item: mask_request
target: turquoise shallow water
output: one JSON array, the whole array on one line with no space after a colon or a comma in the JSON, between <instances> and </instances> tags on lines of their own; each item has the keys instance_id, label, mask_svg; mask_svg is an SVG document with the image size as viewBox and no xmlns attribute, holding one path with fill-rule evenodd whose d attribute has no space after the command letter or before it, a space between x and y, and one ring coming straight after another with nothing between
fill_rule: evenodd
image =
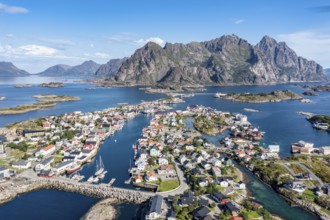
<instances>
[{"instance_id":1,"label":"turquoise shallow water","mask_svg":"<svg viewBox=\"0 0 330 220\"><path fill-rule=\"evenodd\" d=\"M184 109L189 105L203 105L212 107L222 111L239 112L247 115L251 123L266 132L264 140L265 145L274 143L281 144L281 156L288 156L290 152L290 143L300 140L304 140L314 142L316 146L330 145L329 133L314 130L309 123L296 111L303 111L330 115L330 93L322 93L316 97L310 97L314 103L301 103L297 101L291 101L279 103L252 104L233 102L214 98L210 93L221 92L268 92L278 89L289 89L299 92L303 90L293 85L262 86L210 87L202 94L187 98L185 103L173 105L174 109ZM67 83L64 87L51 89L39 87L35 85L31 88L24 88L20 89L14 88L14 83L23 83L19 81L4 81L0 81L0 96L6 96L6 100L0 102L0 108L11 107L21 104L34 102L33 95L42 94L58 94L79 96L82 100L75 102L61 103L50 109L11 116L0 116L0 126L22 120L40 117L47 115L58 114L80 110L84 112L97 110L117 106L118 102L138 103L142 100L154 100L165 96L161 94L147 94L135 87L123 88L99 88L95 90L86 90L94 85L83 83ZM97 199L87 197L76 194L46 190L42 190L24 195L0 207L0 213L8 219L54 219L56 215L62 219L79 219ZM105 141L101 148L97 157L101 156L108 172L103 182L107 182L112 178L116 178L114 185L122 187L132 187L123 183L128 177L127 170L129 166L129 161L133 155L131 147L141 133L142 128L148 125L151 116L141 115L131 121L119 132ZM286 219L312 219L316 218L302 209L290 207L282 198L247 172L250 182L248 186L254 197L270 211ZM135 211L139 206L121 203L119 219L132 219L136 212L128 212L132 207ZM95 160L82 169L81 173L87 176L91 175L95 170ZM244 112L242 108L253 108L261 111L258 113ZM33 81L39 83L42 79L37 78ZM216 137L211 142L217 143ZM49 82L56 80L47 78ZM19 213L15 210L24 210Z\"/></svg>"}]
</instances>

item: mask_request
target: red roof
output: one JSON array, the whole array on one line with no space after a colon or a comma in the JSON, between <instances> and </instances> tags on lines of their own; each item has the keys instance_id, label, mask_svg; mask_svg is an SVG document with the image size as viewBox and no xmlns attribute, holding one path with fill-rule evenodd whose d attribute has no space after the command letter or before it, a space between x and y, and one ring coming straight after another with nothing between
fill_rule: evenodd
<instances>
[{"instance_id":1,"label":"red roof","mask_svg":"<svg viewBox=\"0 0 330 220\"><path fill-rule=\"evenodd\" d=\"M49 149L55 148L55 145L49 145L45 147L42 149L45 151L51 150Z\"/></svg>"},{"instance_id":2,"label":"red roof","mask_svg":"<svg viewBox=\"0 0 330 220\"><path fill-rule=\"evenodd\" d=\"M234 216L229 219L231 220L243 220L243 218L241 217L234 217Z\"/></svg>"}]
</instances>

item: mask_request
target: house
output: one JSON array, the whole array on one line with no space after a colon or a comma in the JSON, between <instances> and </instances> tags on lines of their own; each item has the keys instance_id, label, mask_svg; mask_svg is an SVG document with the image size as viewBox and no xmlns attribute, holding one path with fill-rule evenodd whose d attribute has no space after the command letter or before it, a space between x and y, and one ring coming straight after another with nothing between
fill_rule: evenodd
<instances>
[{"instance_id":1,"label":"house","mask_svg":"<svg viewBox=\"0 0 330 220\"><path fill-rule=\"evenodd\" d=\"M145 180L148 182L159 180L158 179L156 175L153 171L147 171L145 176Z\"/></svg>"},{"instance_id":2,"label":"house","mask_svg":"<svg viewBox=\"0 0 330 220\"><path fill-rule=\"evenodd\" d=\"M164 201L163 197L159 195L155 195L157 196L152 197L149 211L147 215L145 216L146 220L150 220L157 219L161 218L162 214L162 208Z\"/></svg>"},{"instance_id":3,"label":"house","mask_svg":"<svg viewBox=\"0 0 330 220\"><path fill-rule=\"evenodd\" d=\"M193 218L197 220L200 220L205 218L210 212L210 211L207 207L203 206L201 206L199 207L192 212Z\"/></svg>"},{"instance_id":4,"label":"house","mask_svg":"<svg viewBox=\"0 0 330 220\"><path fill-rule=\"evenodd\" d=\"M15 162L13 162L12 165L13 168L22 169L27 169L31 167L31 163L27 161L21 160Z\"/></svg>"},{"instance_id":5,"label":"house","mask_svg":"<svg viewBox=\"0 0 330 220\"><path fill-rule=\"evenodd\" d=\"M324 147L320 147L319 150L321 154L326 155L330 155L330 146L322 146Z\"/></svg>"},{"instance_id":6,"label":"house","mask_svg":"<svg viewBox=\"0 0 330 220\"><path fill-rule=\"evenodd\" d=\"M240 212L240 209L232 202L229 202L225 203L225 205L226 209L230 212L232 216L238 216Z\"/></svg>"},{"instance_id":7,"label":"house","mask_svg":"<svg viewBox=\"0 0 330 220\"><path fill-rule=\"evenodd\" d=\"M190 170L194 168L194 166L191 162L187 161L185 161L183 165L187 170Z\"/></svg>"},{"instance_id":8,"label":"house","mask_svg":"<svg viewBox=\"0 0 330 220\"><path fill-rule=\"evenodd\" d=\"M217 184L222 187L226 187L225 188L229 186L229 182L225 179L223 177L220 177L216 178L216 182L215 180L216 184Z\"/></svg>"},{"instance_id":9,"label":"house","mask_svg":"<svg viewBox=\"0 0 330 220\"><path fill-rule=\"evenodd\" d=\"M202 187L204 187L208 186L208 180L207 182L206 178L199 178L197 181L198 185Z\"/></svg>"},{"instance_id":10,"label":"house","mask_svg":"<svg viewBox=\"0 0 330 220\"><path fill-rule=\"evenodd\" d=\"M48 169L46 170L41 170L38 175L38 176L48 178L52 177L56 174L52 171L54 170Z\"/></svg>"},{"instance_id":11,"label":"house","mask_svg":"<svg viewBox=\"0 0 330 220\"><path fill-rule=\"evenodd\" d=\"M212 169L212 174L216 176L216 177L220 177L221 175L221 169L218 167L213 166Z\"/></svg>"},{"instance_id":12,"label":"house","mask_svg":"<svg viewBox=\"0 0 330 220\"><path fill-rule=\"evenodd\" d=\"M62 173L63 172L68 168L75 162L70 160L69 161L65 161L57 164L57 165L52 168L52 169L55 173L56 174Z\"/></svg>"},{"instance_id":13,"label":"house","mask_svg":"<svg viewBox=\"0 0 330 220\"><path fill-rule=\"evenodd\" d=\"M194 168L190 171L193 176L203 175L202 174L202 170L200 168L196 167Z\"/></svg>"},{"instance_id":14,"label":"house","mask_svg":"<svg viewBox=\"0 0 330 220\"><path fill-rule=\"evenodd\" d=\"M0 158L5 157L7 156L4 148L4 145L0 144Z\"/></svg>"},{"instance_id":15,"label":"house","mask_svg":"<svg viewBox=\"0 0 330 220\"><path fill-rule=\"evenodd\" d=\"M45 131L43 130L23 130L23 137L27 138L31 138L33 136L43 136L45 135Z\"/></svg>"},{"instance_id":16,"label":"house","mask_svg":"<svg viewBox=\"0 0 330 220\"><path fill-rule=\"evenodd\" d=\"M173 165L171 164L164 164L166 165L161 165L157 171L158 174L175 174L175 170Z\"/></svg>"},{"instance_id":17,"label":"house","mask_svg":"<svg viewBox=\"0 0 330 220\"><path fill-rule=\"evenodd\" d=\"M35 166L35 171L45 170L49 169L51 164L54 160L54 158L52 157L47 158L45 159Z\"/></svg>"},{"instance_id":18,"label":"house","mask_svg":"<svg viewBox=\"0 0 330 220\"><path fill-rule=\"evenodd\" d=\"M179 161L182 165L187 159L185 155L180 155L179 160Z\"/></svg>"},{"instance_id":19,"label":"house","mask_svg":"<svg viewBox=\"0 0 330 220\"><path fill-rule=\"evenodd\" d=\"M201 165L205 170L207 170L211 169L211 165L205 161L203 161L202 160Z\"/></svg>"},{"instance_id":20,"label":"house","mask_svg":"<svg viewBox=\"0 0 330 220\"><path fill-rule=\"evenodd\" d=\"M280 146L278 145L269 145L268 148L270 153L279 153L280 149Z\"/></svg>"},{"instance_id":21,"label":"house","mask_svg":"<svg viewBox=\"0 0 330 220\"><path fill-rule=\"evenodd\" d=\"M10 170L9 169L4 167L0 167L0 180L7 178L11 177L10 176Z\"/></svg>"},{"instance_id":22,"label":"house","mask_svg":"<svg viewBox=\"0 0 330 220\"><path fill-rule=\"evenodd\" d=\"M234 216L229 219L230 220L243 220L243 218L241 217Z\"/></svg>"},{"instance_id":23,"label":"house","mask_svg":"<svg viewBox=\"0 0 330 220\"><path fill-rule=\"evenodd\" d=\"M139 175L138 175L134 177L133 178L133 179L135 183L139 183L143 182L143 178Z\"/></svg>"},{"instance_id":24,"label":"house","mask_svg":"<svg viewBox=\"0 0 330 220\"><path fill-rule=\"evenodd\" d=\"M304 192L305 188L304 182L303 181L293 180L293 181L291 180L284 184L285 187L289 189L293 190L300 193L303 192Z\"/></svg>"},{"instance_id":25,"label":"house","mask_svg":"<svg viewBox=\"0 0 330 220\"><path fill-rule=\"evenodd\" d=\"M43 123L43 128L44 130L48 130L51 129L51 123L47 121Z\"/></svg>"},{"instance_id":26,"label":"house","mask_svg":"<svg viewBox=\"0 0 330 220\"><path fill-rule=\"evenodd\" d=\"M291 145L291 149L292 153L309 154L314 150L314 144L309 142L302 141L298 141L300 142L294 143Z\"/></svg>"},{"instance_id":27,"label":"house","mask_svg":"<svg viewBox=\"0 0 330 220\"><path fill-rule=\"evenodd\" d=\"M182 195L180 196L182 197L180 197L178 205L183 206L189 206L189 205L194 203L195 202L195 198L193 193L191 191L187 191Z\"/></svg>"},{"instance_id":28,"label":"house","mask_svg":"<svg viewBox=\"0 0 330 220\"><path fill-rule=\"evenodd\" d=\"M210 196L215 200L215 201L221 204L224 204L230 201L224 194L219 191L214 193Z\"/></svg>"},{"instance_id":29,"label":"house","mask_svg":"<svg viewBox=\"0 0 330 220\"><path fill-rule=\"evenodd\" d=\"M55 145L49 145L43 148L35 154L37 157L40 156L48 156L55 152L56 148Z\"/></svg>"},{"instance_id":30,"label":"house","mask_svg":"<svg viewBox=\"0 0 330 220\"><path fill-rule=\"evenodd\" d=\"M165 158L159 158L158 160L158 164L161 165L167 165L168 164L168 160Z\"/></svg>"},{"instance_id":31,"label":"house","mask_svg":"<svg viewBox=\"0 0 330 220\"><path fill-rule=\"evenodd\" d=\"M221 161L220 160L216 158L213 158L210 160L213 166L221 167Z\"/></svg>"},{"instance_id":32,"label":"house","mask_svg":"<svg viewBox=\"0 0 330 220\"><path fill-rule=\"evenodd\" d=\"M236 184L234 186L235 189L245 189L246 187L245 183L244 183L241 181Z\"/></svg>"},{"instance_id":33,"label":"house","mask_svg":"<svg viewBox=\"0 0 330 220\"><path fill-rule=\"evenodd\" d=\"M170 208L167 213L166 218L168 220L177 220L175 211L171 208Z\"/></svg>"}]
</instances>

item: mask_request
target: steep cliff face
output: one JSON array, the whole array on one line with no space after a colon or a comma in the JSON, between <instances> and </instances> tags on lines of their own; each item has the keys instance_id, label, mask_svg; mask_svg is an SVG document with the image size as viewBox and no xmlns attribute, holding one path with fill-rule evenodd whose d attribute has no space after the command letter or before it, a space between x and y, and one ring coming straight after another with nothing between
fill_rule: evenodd
<instances>
[{"instance_id":1,"label":"steep cliff face","mask_svg":"<svg viewBox=\"0 0 330 220\"><path fill-rule=\"evenodd\" d=\"M154 43L150 42L143 47L139 49L129 58L123 62L118 71L110 76L110 80L130 82L136 84L145 85L149 85L161 83L168 83L184 85L191 85L202 84L206 85L215 84L221 85L230 84L259 84L276 83L300 81L313 81L324 80L326 77L322 67L313 61L309 61L299 56L283 42L277 42L273 39L267 36L263 37L259 43L254 46L235 35L226 35L210 41L202 42L194 42L187 44L175 44L167 43L164 48Z\"/></svg>"},{"instance_id":2,"label":"steep cliff face","mask_svg":"<svg viewBox=\"0 0 330 220\"><path fill-rule=\"evenodd\" d=\"M121 59L112 59L105 64L101 65L97 70L95 73L95 76L105 78L103 77L108 77L108 78L114 74L117 73L120 67L125 60L127 60L127 58L123 58Z\"/></svg>"}]
</instances>

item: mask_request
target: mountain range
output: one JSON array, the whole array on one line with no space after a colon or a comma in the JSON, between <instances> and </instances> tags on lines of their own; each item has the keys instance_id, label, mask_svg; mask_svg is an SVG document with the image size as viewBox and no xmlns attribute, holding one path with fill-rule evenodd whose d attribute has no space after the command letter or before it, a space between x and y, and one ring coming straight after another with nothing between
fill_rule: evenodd
<instances>
[{"instance_id":1,"label":"mountain range","mask_svg":"<svg viewBox=\"0 0 330 220\"><path fill-rule=\"evenodd\" d=\"M325 80L326 76L322 67L314 61L310 61L304 58L299 56L283 42L277 42L272 38L265 35L257 45L253 45L235 35L225 35L213 40L202 42L194 42L186 44L176 43L167 43L163 48L157 44L150 42L143 47L137 50L131 57L124 61L116 74L112 74L108 76L109 81L124 82L128 82L139 85L149 85L160 84L171 85L175 84L182 85L220 85L243 84L259 84L280 83L302 81L316 81Z\"/></svg>"},{"instance_id":2,"label":"mountain range","mask_svg":"<svg viewBox=\"0 0 330 220\"><path fill-rule=\"evenodd\" d=\"M104 79L111 82L123 82L135 85L222 85L245 84L258 84L281 83L303 81L319 81L328 80L325 72L321 66L315 62L311 61L299 56L283 42L279 42L268 36L264 36L258 44L252 45L245 40L235 35L225 35L209 41L201 42L192 42L187 44L177 43L167 43L163 48L156 43L150 42L141 48L137 49L131 57L119 59L112 59L107 64L100 65L92 61L88 61L76 66L70 66L61 64L53 66L38 74L42 76L73 76L82 78L93 77ZM0 76L25 76L29 74L25 71L17 68L11 63L4 62L0 62Z\"/></svg>"},{"instance_id":3,"label":"mountain range","mask_svg":"<svg viewBox=\"0 0 330 220\"><path fill-rule=\"evenodd\" d=\"M30 74L24 70L22 70L16 67L13 63L9 62L0 62L0 76L9 77L27 76Z\"/></svg>"},{"instance_id":4,"label":"mountain range","mask_svg":"<svg viewBox=\"0 0 330 220\"><path fill-rule=\"evenodd\" d=\"M101 65L94 62L95 61L90 60L86 61L81 64L76 66L72 66L61 64L56 65L48 68L44 71L37 74L39 75L46 76L71 76L88 77L93 76L97 70L98 70Z\"/></svg>"}]
</instances>

